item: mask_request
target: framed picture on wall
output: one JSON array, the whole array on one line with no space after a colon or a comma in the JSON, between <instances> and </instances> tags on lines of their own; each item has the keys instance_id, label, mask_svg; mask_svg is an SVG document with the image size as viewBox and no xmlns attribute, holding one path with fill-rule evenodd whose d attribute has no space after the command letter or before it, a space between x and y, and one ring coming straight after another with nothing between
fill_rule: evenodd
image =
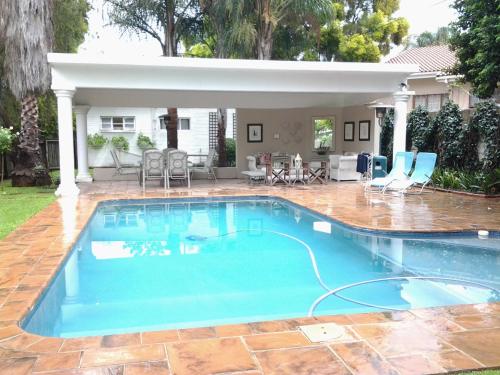
<instances>
[{"instance_id":1,"label":"framed picture on wall","mask_svg":"<svg viewBox=\"0 0 500 375\"><path fill-rule=\"evenodd\" d=\"M344 125L344 141L354 141L354 133L355 123L353 122L345 122Z\"/></svg>"},{"instance_id":2,"label":"framed picture on wall","mask_svg":"<svg viewBox=\"0 0 500 375\"><path fill-rule=\"evenodd\" d=\"M369 141L370 139L370 121L368 120L362 120L364 121L359 121L359 141Z\"/></svg>"},{"instance_id":3,"label":"framed picture on wall","mask_svg":"<svg viewBox=\"0 0 500 375\"><path fill-rule=\"evenodd\" d=\"M247 124L247 142L250 143L256 143L263 142L263 125L261 124Z\"/></svg>"}]
</instances>

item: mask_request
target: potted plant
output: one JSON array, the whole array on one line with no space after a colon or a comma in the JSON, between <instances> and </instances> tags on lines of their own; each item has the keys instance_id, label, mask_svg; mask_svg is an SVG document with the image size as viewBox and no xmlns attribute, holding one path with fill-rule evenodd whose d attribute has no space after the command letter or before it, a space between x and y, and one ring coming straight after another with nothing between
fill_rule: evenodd
<instances>
[{"instance_id":1,"label":"potted plant","mask_svg":"<svg viewBox=\"0 0 500 375\"><path fill-rule=\"evenodd\" d=\"M129 143L127 139L123 136L114 136L113 138L112 136L111 142L114 148L119 151L123 151L127 152L129 149Z\"/></svg>"},{"instance_id":2,"label":"potted plant","mask_svg":"<svg viewBox=\"0 0 500 375\"><path fill-rule=\"evenodd\" d=\"M107 144L108 140L106 137L101 134L97 133L88 136L88 145L93 149L100 149L104 147Z\"/></svg>"},{"instance_id":3,"label":"potted plant","mask_svg":"<svg viewBox=\"0 0 500 375\"><path fill-rule=\"evenodd\" d=\"M137 142L137 146L142 150L151 149L149 148L154 148L155 145L153 141L147 136L146 136L141 133L138 134Z\"/></svg>"}]
</instances>

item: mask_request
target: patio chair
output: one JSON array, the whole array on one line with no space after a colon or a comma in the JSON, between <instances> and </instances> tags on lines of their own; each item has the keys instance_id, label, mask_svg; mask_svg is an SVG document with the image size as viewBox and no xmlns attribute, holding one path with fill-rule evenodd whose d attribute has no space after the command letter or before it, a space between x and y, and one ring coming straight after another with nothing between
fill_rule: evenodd
<instances>
[{"instance_id":1,"label":"patio chair","mask_svg":"<svg viewBox=\"0 0 500 375\"><path fill-rule=\"evenodd\" d=\"M424 188L431 182L431 178L435 168L437 157L437 153L428 153L422 152L417 154L417 157L414 171L409 178L401 179L394 179L384 187L383 191L384 193L388 190L395 190L402 194L406 193L413 187L417 185L422 185L418 193L421 194Z\"/></svg>"},{"instance_id":2,"label":"patio chair","mask_svg":"<svg viewBox=\"0 0 500 375\"><path fill-rule=\"evenodd\" d=\"M247 156L246 158L248 162L248 169L250 170L244 171L240 173L248 177L250 183L255 182L265 181L266 176L266 172L265 169L259 168L257 168L256 161L256 157L254 156Z\"/></svg>"},{"instance_id":3,"label":"patio chair","mask_svg":"<svg viewBox=\"0 0 500 375\"><path fill-rule=\"evenodd\" d=\"M162 150L162 151L164 155L165 164L167 167L168 163L168 153L171 151L176 150L176 148L166 148Z\"/></svg>"},{"instance_id":4,"label":"patio chair","mask_svg":"<svg viewBox=\"0 0 500 375\"><path fill-rule=\"evenodd\" d=\"M217 153L215 149L210 149L206 159L204 161L202 166L195 166L190 168L191 172L193 172L206 173L209 180L211 179L214 182L218 181L217 180L215 172L215 165L217 158Z\"/></svg>"},{"instance_id":5,"label":"patio chair","mask_svg":"<svg viewBox=\"0 0 500 375\"><path fill-rule=\"evenodd\" d=\"M115 171L113 176L118 175L129 175L134 174L138 176L139 174L139 166L134 164L125 164L120 162L118 155L117 155L115 150L110 150L111 155L113 159L115 166Z\"/></svg>"},{"instance_id":6,"label":"patio chair","mask_svg":"<svg viewBox=\"0 0 500 375\"><path fill-rule=\"evenodd\" d=\"M165 169L164 156L161 151L152 149L144 151L143 155L142 168L142 181L143 191L145 191L146 185L146 180L163 180L165 189L166 183L166 173Z\"/></svg>"},{"instance_id":7,"label":"patio chair","mask_svg":"<svg viewBox=\"0 0 500 375\"><path fill-rule=\"evenodd\" d=\"M391 171L385 177L381 177L375 178L367 182L365 186L365 190L372 188L374 188L378 191L382 191L390 182L396 179L402 179L407 178L411 170L412 165L414 156L413 152L397 152L395 158L394 165Z\"/></svg>"},{"instance_id":8,"label":"patio chair","mask_svg":"<svg viewBox=\"0 0 500 375\"><path fill-rule=\"evenodd\" d=\"M286 154L277 153L271 155L270 163L266 165L266 178L270 185L274 185L280 182L284 183L285 185L289 185L290 181L290 170L291 156Z\"/></svg>"},{"instance_id":9,"label":"patio chair","mask_svg":"<svg viewBox=\"0 0 500 375\"><path fill-rule=\"evenodd\" d=\"M167 188L170 188L170 180L183 180L187 181L188 188L190 188L190 172L188 166L188 156L186 152L177 150L169 151L168 158L168 162L166 170L167 177L166 180L167 184Z\"/></svg>"}]
</instances>

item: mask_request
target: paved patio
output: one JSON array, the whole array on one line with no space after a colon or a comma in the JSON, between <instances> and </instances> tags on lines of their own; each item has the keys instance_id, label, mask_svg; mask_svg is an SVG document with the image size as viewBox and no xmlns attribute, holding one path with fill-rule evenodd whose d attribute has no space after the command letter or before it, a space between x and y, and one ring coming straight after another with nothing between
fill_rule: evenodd
<instances>
[{"instance_id":1,"label":"paved patio","mask_svg":"<svg viewBox=\"0 0 500 375\"><path fill-rule=\"evenodd\" d=\"M32 218L0 243L0 373L11 374L40 373L55 374L245 374L412 374L435 373L465 369L500 366L500 304L463 305L445 308L415 310L399 313L378 313L332 316L202 328L91 337L76 339L46 338L24 332L18 325L55 273L99 201L108 199L139 198L144 196L135 182L80 184L81 194L78 198L63 198ZM196 183L192 189L176 188L165 194L162 189L150 187L145 197L218 196L265 194L280 196L354 226L385 230L424 231L500 230L500 200L479 198L436 192L406 197L366 194L359 183L335 183L294 188L250 186L241 181L221 181L217 184ZM312 343L298 330L297 326L320 322L333 322L343 326L344 334L340 339L320 344Z\"/></svg>"}]
</instances>

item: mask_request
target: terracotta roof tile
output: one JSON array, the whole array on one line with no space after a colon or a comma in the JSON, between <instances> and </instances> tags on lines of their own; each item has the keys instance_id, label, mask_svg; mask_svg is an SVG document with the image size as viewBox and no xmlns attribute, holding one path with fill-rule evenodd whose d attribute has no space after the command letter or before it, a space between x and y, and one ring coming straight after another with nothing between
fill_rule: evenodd
<instances>
[{"instance_id":1,"label":"terracotta roof tile","mask_svg":"<svg viewBox=\"0 0 500 375\"><path fill-rule=\"evenodd\" d=\"M423 47L409 49L403 52L387 61L387 63L398 64L418 64L421 72L438 72L452 67L456 61L456 57L454 52L450 50L448 46L444 45Z\"/></svg>"}]
</instances>

